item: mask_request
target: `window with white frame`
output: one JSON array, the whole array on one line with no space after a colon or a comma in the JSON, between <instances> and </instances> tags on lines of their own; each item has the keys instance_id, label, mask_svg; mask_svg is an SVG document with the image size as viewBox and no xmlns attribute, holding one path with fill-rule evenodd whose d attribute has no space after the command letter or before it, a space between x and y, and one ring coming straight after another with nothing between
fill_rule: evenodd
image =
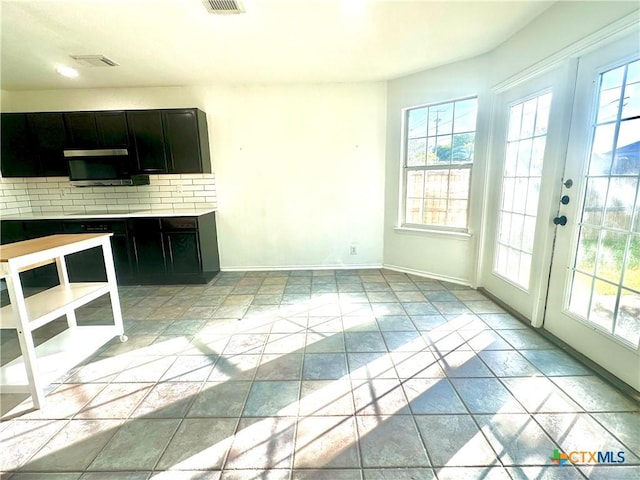
<instances>
[{"instance_id":1,"label":"window with white frame","mask_svg":"<svg viewBox=\"0 0 640 480\"><path fill-rule=\"evenodd\" d=\"M404 156L403 161L404 199L402 225L408 227L422 227L457 230L462 230L467 228L470 183L473 160L477 111L477 97L473 97L407 109L405 113L404 126Z\"/></svg>"}]
</instances>

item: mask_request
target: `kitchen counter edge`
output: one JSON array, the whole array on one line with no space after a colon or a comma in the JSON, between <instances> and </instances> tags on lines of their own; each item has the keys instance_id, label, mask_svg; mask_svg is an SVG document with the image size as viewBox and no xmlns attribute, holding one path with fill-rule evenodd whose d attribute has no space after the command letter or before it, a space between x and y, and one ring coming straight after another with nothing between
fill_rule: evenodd
<instances>
[{"instance_id":1,"label":"kitchen counter edge","mask_svg":"<svg viewBox=\"0 0 640 480\"><path fill-rule=\"evenodd\" d=\"M57 220L62 219L66 220L79 219L111 219L134 218L182 217L194 217L201 216L218 210L214 208L199 208L195 209L175 210L148 210L101 213L83 212L56 212L28 213L0 215L0 220Z\"/></svg>"}]
</instances>

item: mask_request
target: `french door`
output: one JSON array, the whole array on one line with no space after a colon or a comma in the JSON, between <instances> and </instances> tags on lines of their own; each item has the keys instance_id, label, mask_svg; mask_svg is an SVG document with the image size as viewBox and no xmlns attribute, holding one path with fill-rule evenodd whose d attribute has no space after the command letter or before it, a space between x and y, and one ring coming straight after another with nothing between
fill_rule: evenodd
<instances>
[{"instance_id":1,"label":"french door","mask_svg":"<svg viewBox=\"0 0 640 480\"><path fill-rule=\"evenodd\" d=\"M549 214L555 207L553 200L558 190L556 179L561 176L569 125L575 79L576 61L569 61L557 69L509 89L497 95L494 107L494 121L492 137L489 204L485 230L482 272L482 286L495 296L502 299L536 326L542 324L553 242L554 229L548 220Z\"/></svg>"},{"instance_id":2,"label":"french door","mask_svg":"<svg viewBox=\"0 0 640 480\"><path fill-rule=\"evenodd\" d=\"M552 258L544 327L552 333L636 389L640 391L640 358L638 347L640 336L640 65L637 33L581 57L579 63L573 112L560 198L566 203L557 203L555 248Z\"/></svg>"}]
</instances>

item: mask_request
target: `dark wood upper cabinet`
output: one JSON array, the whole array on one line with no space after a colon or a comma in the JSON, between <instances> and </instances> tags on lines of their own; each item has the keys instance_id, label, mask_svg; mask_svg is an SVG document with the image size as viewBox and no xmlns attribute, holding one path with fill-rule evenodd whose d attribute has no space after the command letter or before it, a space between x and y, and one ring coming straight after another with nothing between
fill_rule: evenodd
<instances>
[{"instance_id":1,"label":"dark wood upper cabinet","mask_svg":"<svg viewBox=\"0 0 640 480\"><path fill-rule=\"evenodd\" d=\"M30 113L3 113L1 120L1 168L3 177L68 176L68 164L63 152L65 148L88 149L115 148L128 148L134 172L151 174L174 173L211 173L211 167L207 123L205 112L195 108L183 109Z\"/></svg>"},{"instance_id":2,"label":"dark wood upper cabinet","mask_svg":"<svg viewBox=\"0 0 640 480\"><path fill-rule=\"evenodd\" d=\"M67 139L66 146L69 148L98 148L99 144L98 131L94 112L74 112L63 114L67 129Z\"/></svg>"},{"instance_id":3,"label":"dark wood upper cabinet","mask_svg":"<svg viewBox=\"0 0 640 480\"><path fill-rule=\"evenodd\" d=\"M89 149L100 148L127 148L129 143L126 116L125 111L106 111L104 112L75 112L65 113L64 117L67 129L67 148Z\"/></svg>"},{"instance_id":4,"label":"dark wood upper cabinet","mask_svg":"<svg viewBox=\"0 0 640 480\"><path fill-rule=\"evenodd\" d=\"M195 109L186 109L182 110L167 110L163 112L164 132L170 173L211 173L211 168L206 117L203 111Z\"/></svg>"},{"instance_id":5,"label":"dark wood upper cabinet","mask_svg":"<svg viewBox=\"0 0 640 480\"><path fill-rule=\"evenodd\" d=\"M96 112L95 116L98 133L101 146L105 148L125 148L129 147L128 128L125 111L105 111L103 112Z\"/></svg>"},{"instance_id":6,"label":"dark wood upper cabinet","mask_svg":"<svg viewBox=\"0 0 640 480\"><path fill-rule=\"evenodd\" d=\"M2 175L6 177L63 176L68 175L68 166L63 154L66 139L66 135L62 113L6 113L1 116Z\"/></svg>"},{"instance_id":7,"label":"dark wood upper cabinet","mask_svg":"<svg viewBox=\"0 0 640 480\"><path fill-rule=\"evenodd\" d=\"M68 176L68 166L67 161L63 154L66 142L66 134L63 113L59 112L54 112L50 113L33 113L27 114L27 121L29 129L31 147L37 156L39 164L39 176Z\"/></svg>"},{"instance_id":8,"label":"dark wood upper cabinet","mask_svg":"<svg viewBox=\"0 0 640 480\"><path fill-rule=\"evenodd\" d=\"M129 128L130 139L135 153L138 169L141 173L168 173L168 167L165 149L165 143L161 110L142 110L140 111L128 111L126 115Z\"/></svg>"},{"instance_id":9,"label":"dark wood upper cabinet","mask_svg":"<svg viewBox=\"0 0 640 480\"><path fill-rule=\"evenodd\" d=\"M39 171L39 163L37 158L31 148L27 120L27 114L21 113L3 113L0 122L0 141L1 171L3 177L20 177L37 176Z\"/></svg>"}]
</instances>

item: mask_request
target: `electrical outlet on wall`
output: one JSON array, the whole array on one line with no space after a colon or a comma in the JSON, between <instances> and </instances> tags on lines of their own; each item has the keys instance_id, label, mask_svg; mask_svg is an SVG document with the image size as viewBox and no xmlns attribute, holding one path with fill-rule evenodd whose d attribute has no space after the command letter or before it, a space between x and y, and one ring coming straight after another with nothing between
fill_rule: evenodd
<instances>
[{"instance_id":1,"label":"electrical outlet on wall","mask_svg":"<svg viewBox=\"0 0 640 480\"><path fill-rule=\"evenodd\" d=\"M350 255L357 255L358 253L358 244L354 242L353 241L350 245Z\"/></svg>"},{"instance_id":2,"label":"electrical outlet on wall","mask_svg":"<svg viewBox=\"0 0 640 480\"><path fill-rule=\"evenodd\" d=\"M182 193L183 191L183 186L182 184L178 184L177 186L176 184L176 192L178 193Z\"/></svg>"}]
</instances>

